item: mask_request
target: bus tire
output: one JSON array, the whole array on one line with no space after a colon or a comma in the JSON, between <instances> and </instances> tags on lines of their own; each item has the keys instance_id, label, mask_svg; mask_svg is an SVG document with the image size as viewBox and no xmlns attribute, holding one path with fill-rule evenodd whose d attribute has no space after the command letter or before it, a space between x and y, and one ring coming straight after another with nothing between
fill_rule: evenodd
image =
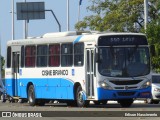
<instances>
[{"instance_id":1,"label":"bus tire","mask_svg":"<svg viewBox=\"0 0 160 120\"><path fill-rule=\"evenodd\" d=\"M118 101L122 107L130 107L132 104L134 100L132 99L123 99Z\"/></svg>"},{"instance_id":2,"label":"bus tire","mask_svg":"<svg viewBox=\"0 0 160 120\"><path fill-rule=\"evenodd\" d=\"M32 85L30 85L28 89L28 97L29 105L32 106L36 105L35 93L34 86Z\"/></svg>"},{"instance_id":3,"label":"bus tire","mask_svg":"<svg viewBox=\"0 0 160 120\"><path fill-rule=\"evenodd\" d=\"M80 107L87 107L89 105L89 101L85 100L83 100L82 87L80 86L78 86L76 90L76 98L77 106Z\"/></svg>"}]
</instances>

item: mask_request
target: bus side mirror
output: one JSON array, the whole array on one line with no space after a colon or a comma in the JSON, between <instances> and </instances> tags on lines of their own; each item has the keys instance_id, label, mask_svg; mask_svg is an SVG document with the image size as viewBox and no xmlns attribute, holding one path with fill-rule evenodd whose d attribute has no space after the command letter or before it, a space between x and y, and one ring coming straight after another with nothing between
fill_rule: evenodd
<instances>
[{"instance_id":1,"label":"bus side mirror","mask_svg":"<svg viewBox=\"0 0 160 120\"><path fill-rule=\"evenodd\" d=\"M150 51L152 56L155 56L156 54L155 49L155 45L150 45Z\"/></svg>"}]
</instances>

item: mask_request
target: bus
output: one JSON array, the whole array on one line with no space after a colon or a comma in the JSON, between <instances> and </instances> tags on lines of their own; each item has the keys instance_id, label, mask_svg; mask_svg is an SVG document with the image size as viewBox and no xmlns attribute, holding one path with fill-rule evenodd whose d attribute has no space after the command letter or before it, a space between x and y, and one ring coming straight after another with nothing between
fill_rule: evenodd
<instances>
[{"instance_id":1,"label":"bus","mask_svg":"<svg viewBox=\"0 0 160 120\"><path fill-rule=\"evenodd\" d=\"M86 32L86 33L74 31L68 31L70 32L48 33L40 37L8 41L7 44L6 66L5 73L6 91L7 95L14 99L19 98L23 100L27 100L31 106L38 105L44 105L50 100L57 100L60 102L64 102L68 105L82 107L88 106L91 100L97 105L100 104L106 104L110 100L118 101L119 104L123 107L130 107L136 98L151 98L151 77L150 54L149 46L145 35L141 33L116 33Z\"/></svg>"}]
</instances>

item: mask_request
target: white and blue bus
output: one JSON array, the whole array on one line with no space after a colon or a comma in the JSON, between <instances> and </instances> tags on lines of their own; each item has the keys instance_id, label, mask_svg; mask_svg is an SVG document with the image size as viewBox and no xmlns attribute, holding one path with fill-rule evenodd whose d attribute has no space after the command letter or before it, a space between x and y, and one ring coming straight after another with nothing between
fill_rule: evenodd
<instances>
[{"instance_id":1,"label":"white and blue bus","mask_svg":"<svg viewBox=\"0 0 160 120\"><path fill-rule=\"evenodd\" d=\"M23 99L28 99L30 106L39 105L44 105L49 100L57 100L61 102L65 102L69 105L76 105L80 107L87 106L91 100L96 104L106 104L108 100L113 100L118 101L122 107L128 107L132 105L135 98L151 98L151 79L150 52L146 36L140 33L83 33L71 31L70 32L50 33L44 35L38 38L34 38L8 41L7 46L7 59L5 72L6 92L9 96L13 98L17 97Z\"/></svg>"}]
</instances>

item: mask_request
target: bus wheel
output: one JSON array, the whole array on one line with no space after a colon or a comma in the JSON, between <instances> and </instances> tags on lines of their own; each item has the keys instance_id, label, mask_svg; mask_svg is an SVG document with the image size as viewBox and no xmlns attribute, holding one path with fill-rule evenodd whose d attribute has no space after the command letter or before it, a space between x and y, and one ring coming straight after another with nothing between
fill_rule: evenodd
<instances>
[{"instance_id":1,"label":"bus wheel","mask_svg":"<svg viewBox=\"0 0 160 120\"><path fill-rule=\"evenodd\" d=\"M130 107L132 104L134 100L132 99L123 99L118 101L122 107Z\"/></svg>"},{"instance_id":2,"label":"bus wheel","mask_svg":"<svg viewBox=\"0 0 160 120\"><path fill-rule=\"evenodd\" d=\"M76 93L76 99L78 108L79 107L87 107L89 105L89 101L83 99L83 95L81 86L78 86Z\"/></svg>"},{"instance_id":3,"label":"bus wheel","mask_svg":"<svg viewBox=\"0 0 160 120\"><path fill-rule=\"evenodd\" d=\"M30 85L28 89L28 100L30 105L32 106L36 105L36 101L35 96L34 86L32 85Z\"/></svg>"}]
</instances>

